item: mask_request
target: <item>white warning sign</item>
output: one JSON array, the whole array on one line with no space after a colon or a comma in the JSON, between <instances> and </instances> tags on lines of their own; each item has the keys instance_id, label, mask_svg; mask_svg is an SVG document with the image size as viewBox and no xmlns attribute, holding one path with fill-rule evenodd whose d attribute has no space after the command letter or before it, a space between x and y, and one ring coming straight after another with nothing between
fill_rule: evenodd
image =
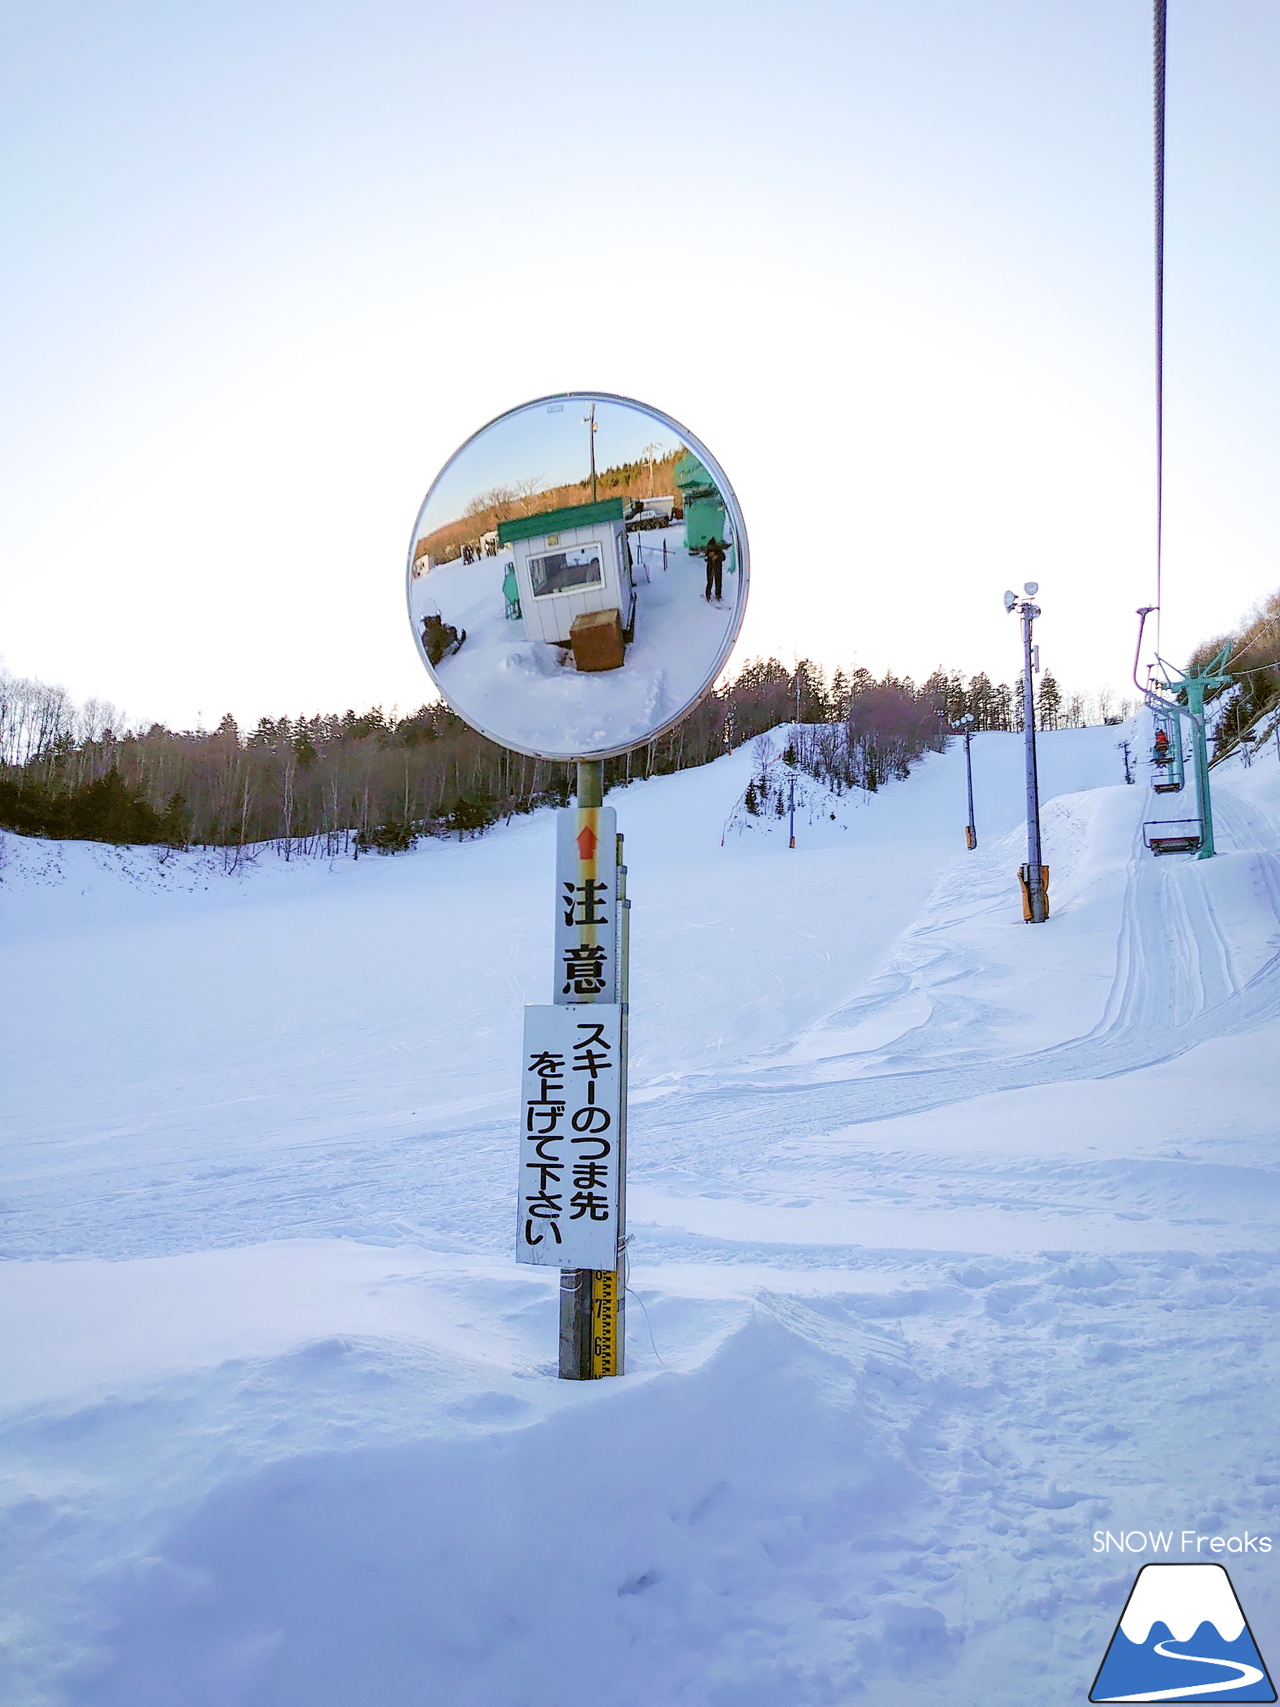
<instances>
[{"instance_id":1,"label":"white warning sign","mask_svg":"<svg viewBox=\"0 0 1280 1707\"><path fill-rule=\"evenodd\" d=\"M618 1001L618 876L616 814L614 808L566 808L557 813L557 866L555 936L555 1000L557 1004L609 1004Z\"/></svg>"},{"instance_id":2,"label":"white warning sign","mask_svg":"<svg viewBox=\"0 0 1280 1707\"><path fill-rule=\"evenodd\" d=\"M530 1006L525 1009L525 1019L517 1198L517 1261L563 1268L614 1269L618 1257L621 1078L621 1006L597 1002L585 1005Z\"/></svg>"}]
</instances>

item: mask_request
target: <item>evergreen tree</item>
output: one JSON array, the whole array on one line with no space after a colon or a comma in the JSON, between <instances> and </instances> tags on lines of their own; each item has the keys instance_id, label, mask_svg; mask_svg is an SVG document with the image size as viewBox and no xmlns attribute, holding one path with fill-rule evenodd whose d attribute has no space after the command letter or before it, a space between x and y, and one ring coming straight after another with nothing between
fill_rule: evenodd
<instances>
[{"instance_id":1,"label":"evergreen tree","mask_svg":"<svg viewBox=\"0 0 1280 1707\"><path fill-rule=\"evenodd\" d=\"M1062 710L1062 696L1055 677L1047 670L1043 676L1039 692L1038 719L1040 730L1056 730L1060 725Z\"/></svg>"}]
</instances>

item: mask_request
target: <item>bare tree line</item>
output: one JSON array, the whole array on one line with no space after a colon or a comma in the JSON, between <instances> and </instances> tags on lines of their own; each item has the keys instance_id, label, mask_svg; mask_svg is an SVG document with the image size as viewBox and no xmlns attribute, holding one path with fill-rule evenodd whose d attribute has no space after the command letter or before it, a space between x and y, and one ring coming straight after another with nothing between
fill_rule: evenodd
<instances>
[{"instance_id":1,"label":"bare tree line","mask_svg":"<svg viewBox=\"0 0 1280 1707\"><path fill-rule=\"evenodd\" d=\"M484 739L439 702L404 716L372 711L262 720L245 732L228 713L213 731L126 726L115 708L93 700L77 707L63 689L0 672L0 824L27 834L220 847L236 858L249 847L272 842L283 856L396 851L423 835L474 835L499 819L569 800L574 783L573 766L514 754ZM874 788L940 739L941 725L971 711L979 728L1017 728L1020 699L1006 686L937 671L919 688L909 679L839 669L830 677L809 660L790 668L776 659L755 659L706 697L672 731L605 766L606 787L704 764L770 729L795 721L819 727L806 741L801 763L851 786ZM1078 699L1053 715L1084 721L1084 702Z\"/></svg>"}]
</instances>

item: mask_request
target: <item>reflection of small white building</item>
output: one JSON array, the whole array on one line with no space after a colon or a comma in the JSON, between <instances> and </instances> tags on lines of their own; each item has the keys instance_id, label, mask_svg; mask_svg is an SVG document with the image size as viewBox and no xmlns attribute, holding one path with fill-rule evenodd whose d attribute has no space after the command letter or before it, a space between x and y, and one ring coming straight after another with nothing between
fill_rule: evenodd
<instances>
[{"instance_id":1,"label":"reflection of small white building","mask_svg":"<svg viewBox=\"0 0 1280 1707\"><path fill-rule=\"evenodd\" d=\"M674 516L675 502L674 495L652 497L642 500L633 500L629 524L633 527L669 526Z\"/></svg>"},{"instance_id":2,"label":"reflection of small white building","mask_svg":"<svg viewBox=\"0 0 1280 1707\"><path fill-rule=\"evenodd\" d=\"M622 499L616 498L501 522L498 531L499 544L512 549L522 619L527 639L568 643L574 618L590 613L614 610L628 639L634 628L635 598Z\"/></svg>"}]
</instances>

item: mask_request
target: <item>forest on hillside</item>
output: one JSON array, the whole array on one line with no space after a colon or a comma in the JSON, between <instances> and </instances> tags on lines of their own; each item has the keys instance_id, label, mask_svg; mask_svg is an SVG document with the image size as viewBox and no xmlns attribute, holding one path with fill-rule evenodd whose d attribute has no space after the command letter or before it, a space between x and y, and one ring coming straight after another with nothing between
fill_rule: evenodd
<instances>
[{"instance_id":1,"label":"forest on hillside","mask_svg":"<svg viewBox=\"0 0 1280 1707\"><path fill-rule=\"evenodd\" d=\"M115 708L94 700L78 707L61 688L0 672L0 826L27 835L225 849L230 860L259 844L274 843L283 855L394 852L427 835L474 835L503 818L569 800L575 779L572 765L524 757L487 741L439 702L405 715L370 711L262 720L243 731L229 713L214 730L172 730L160 723L128 728ZM1021 697L1007 684L938 671L921 685L889 673L877 680L866 669L838 670L830 677L809 660L790 667L773 658L753 660L710 693L671 731L605 766L606 788L707 763L764 732L792 721L826 726L824 741L812 746L854 786L875 789L926 751L944 745L949 725L970 714L979 730L1021 729ZM1108 697L1064 696L1048 672L1038 686L1038 722L1045 729L1118 719L1131 708Z\"/></svg>"},{"instance_id":2,"label":"forest on hillside","mask_svg":"<svg viewBox=\"0 0 1280 1707\"><path fill-rule=\"evenodd\" d=\"M1208 694L1205 701L1217 703L1212 732L1216 757L1222 757L1259 735L1269 736L1280 719L1280 590L1264 599L1236 630L1213 637L1197 648L1190 661L1191 667L1203 669L1225 651L1230 684Z\"/></svg>"}]
</instances>

